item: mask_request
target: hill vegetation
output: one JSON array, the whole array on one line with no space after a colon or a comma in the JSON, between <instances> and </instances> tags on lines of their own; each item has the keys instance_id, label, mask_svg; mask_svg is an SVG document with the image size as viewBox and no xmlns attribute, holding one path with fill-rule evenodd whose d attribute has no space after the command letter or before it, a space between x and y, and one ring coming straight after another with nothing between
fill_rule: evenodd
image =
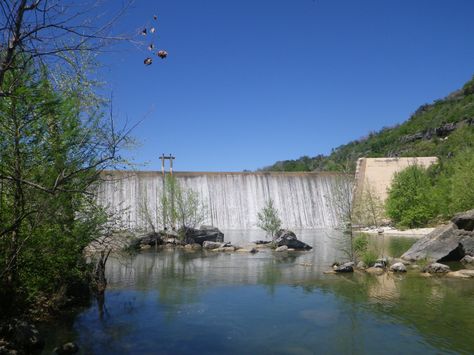
<instances>
[{"instance_id":1,"label":"hill vegetation","mask_svg":"<svg viewBox=\"0 0 474 355\"><path fill-rule=\"evenodd\" d=\"M364 137L333 149L330 155L318 155L314 157L304 156L295 160L280 161L261 170L270 171L340 171L347 168L354 169L357 159L361 157L387 157L438 156L444 162L465 149L472 149L474 142L474 78L465 84L463 88L442 99L420 106L412 116L402 124L392 127L385 127L377 132L372 132Z\"/></svg>"},{"instance_id":2,"label":"hill vegetation","mask_svg":"<svg viewBox=\"0 0 474 355\"><path fill-rule=\"evenodd\" d=\"M436 224L446 220L456 213L474 208L474 78L461 89L440 100L422 106L405 122L394 127L384 128L377 132L372 132L368 136L341 146L333 150L329 156L319 155L312 158L304 156L296 160L282 161L264 169L268 171L339 171L350 172L355 170L357 159L363 157L402 157L435 156L439 157L439 163L427 169L416 166L407 169L395 175L394 180L384 207L387 216L399 227L419 227Z\"/></svg>"}]
</instances>

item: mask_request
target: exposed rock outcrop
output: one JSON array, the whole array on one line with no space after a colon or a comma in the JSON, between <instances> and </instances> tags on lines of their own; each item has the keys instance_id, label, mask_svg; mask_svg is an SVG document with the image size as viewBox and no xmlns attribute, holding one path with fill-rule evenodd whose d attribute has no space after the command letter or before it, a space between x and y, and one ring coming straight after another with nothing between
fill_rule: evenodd
<instances>
[{"instance_id":1,"label":"exposed rock outcrop","mask_svg":"<svg viewBox=\"0 0 474 355\"><path fill-rule=\"evenodd\" d=\"M312 249L312 247L305 243L297 239L295 233L289 230L280 229L276 234L275 244L277 247L286 246L290 249L301 250L308 250Z\"/></svg>"},{"instance_id":2,"label":"exposed rock outcrop","mask_svg":"<svg viewBox=\"0 0 474 355\"><path fill-rule=\"evenodd\" d=\"M413 261L424 259L432 261L459 261L466 255L474 256L474 209L466 212L458 214L453 218L449 224L437 228L431 233L417 241L407 252L402 255L402 259Z\"/></svg>"}]
</instances>

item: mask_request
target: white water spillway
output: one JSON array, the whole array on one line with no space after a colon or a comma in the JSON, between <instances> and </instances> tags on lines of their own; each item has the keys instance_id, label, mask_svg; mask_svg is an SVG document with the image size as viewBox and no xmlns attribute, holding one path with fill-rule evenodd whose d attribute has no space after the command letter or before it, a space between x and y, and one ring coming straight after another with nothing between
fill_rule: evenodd
<instances>
[{"instance_id":1,"label":"white water spillway","mask_svg":"<svg viewBox=\"0 0 474 355\"><path fill-rule=\"evenodd\" d=\"M182 187L191 189L197 192L208 211L205 224L213 225L221 229L257 229L257 214L269 199L273 200L285 228L296 229L333 228L338 224L334 198L330 197L340 175L329 173L298 173L261 172L253 173L189 173L177 172L173 174ZM160 225L156 218L163 187L163 181L161 172L149 172L112 171L103 173L103 180L98 189L97 195L99 203L106 207L120 219L123 227L135 230L150 230L149 216L153 216L155 225ZM146 213L143 205L146 204Z\"/></svg>"}]
</instances>

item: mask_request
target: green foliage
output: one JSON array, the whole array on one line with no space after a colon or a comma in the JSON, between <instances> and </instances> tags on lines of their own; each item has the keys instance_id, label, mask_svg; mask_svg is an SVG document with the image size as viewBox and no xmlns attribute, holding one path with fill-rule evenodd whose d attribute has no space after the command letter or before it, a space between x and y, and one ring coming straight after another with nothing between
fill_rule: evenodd
<instances>
[{"instance_id":1,"label":"green foliage","mask_svg":"<svg viewBox=\"0 0 474 355\"><path fill-rule=\"evenodd\" d=\"M336 148L328 156L320 155L311 158L306 156L293 160L281 161L263 169L269 171L345 171L345 162L350 161L350 166L354 170L357 159L363 157L394 157L438 156L442 160L448 160L451 155L463 150L463 146L474 143L473 127L460 125L446 140L444 134L438 137L433 131L448 123L458 123L474 116L474 79L464 85L463 89L456 92L441 100L436 101L430 104L423 104L407 121L393 127L385 127L376 132L372 132L365 136ZM459 130L464 130L465 138L453 137ZM410 138L416 134L421 134L423 138Z\"/></svg>"},{"instance_id":2,"label":"green foliage","mask_svg":"<svg viewBox=\"0 0 474 355\"><path fill-rule=\"evenodd\" d=\"M452 167L452 174L449 178L451 190L450 189L449 203L450 201L449 210L450 214L460 211L468 210L474 208L474 150L470 151L467 151L460 154L453 160Z\"/></svg>"},{"instance_id":3,"label":"green foliage","mask_svg":"<svg viewBox=\"0 0 474 355\"><path fill-rule=\"evenodd\" d=\"M355 237L353 243L354 252L359 256L367 250L369 243L368 236L365 234L360 234Z\"/></svg>"},{"instance_id":4,"label":"green foliage","mask_svg":"<svg viewBox=\"0 0 474 355\"><path fill-rule=\"evenodd\" d=\"M143 217L149 226L153 231L157 231L158 227L176 229L182 230L186 228L195 228L204 222L207 216L208 210L207 206L203 203L198 193L191 189L183 187L173 175L170 174L165 176L164 186L164 190L158 202L156 214L148 209L148 205L149 201L142 201L141 210Z\"/></svg>"},{"instance_id":5,"label":"green foliage","mask_svg":"<svg viewBox=\"0 0 474 355\"><path fill-rule=\"evenodd\" d=\"M378 258L378 253L371 249L368 249L361 254L360 259L362 261L368 266L373 266L377 260Z\"/></svg>"},{"instance_id":6,"label":"green foliage","mask_svg":"<svg viewBox=\"0 0 474 355\"><path fill-rule=\"evenodd\" d=\"M416 165L413 165L398 173L394 176L386 203L386 212L393 222L402 227L408 227L413 228L423 226L432 218L436 215L436 206L433 202L432 195L433 188L429 177L427 171L423 168Z\"/></svg>"},{"instance_id":7,"label":"green foliage","mask_svg":"<svg viewBox=\"0 0 474 355\"><path fill-rule=\"evenodd\" d=\"M273 239L276 232L280 229L282 224L278 211L275 207L272 199L269 199L264 206L257 216L258 218L257 226L267 232Z\"/></svg>"},{"instance_id":8,"label":"green foliage","mask_svg":"<svg viewBox=\"0 0 474 355\"><path fill-rule=\"evenodd\" d=\"M6 77L6 84L12 89L12 95L0 99L0 313L5 314L19 307L27 306L42 300L49 300L54 293L63 290L65 299L73 295L79 285L88 284L90 270L83 257L83 249L100 234L107 219L104 212L96 206L93 194L100 170L114 164L117 137L103 118L95 100L85 99L88 93L81 88L59 89L50 83L42 73L10 71Z\"/></svg>"}]
</instances>

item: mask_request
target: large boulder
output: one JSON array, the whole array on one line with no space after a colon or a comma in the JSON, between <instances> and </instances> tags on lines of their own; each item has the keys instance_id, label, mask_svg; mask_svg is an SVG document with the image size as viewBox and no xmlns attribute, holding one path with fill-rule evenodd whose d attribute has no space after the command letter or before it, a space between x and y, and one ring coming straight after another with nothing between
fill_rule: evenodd
<instances>
[{"instance_id":1,"label":"large boulder","mask_svg":"<svg viewBox=\"0 0 474 355\"><path fill-rule=\"evenodd\" d=\"M196 243L202 245L205 241L220 242L222 243L224 240L224 234L217 228L210 226L201 226L201 229L187 228L182 232L184 235L186 244L191 244Z\"/></svg>"},{"instance_id":2,"label":"large boulder","mask_svg":"<svg viewBox=\"0 0 474 355\"><path fill-rule=\"evenodd\" d=\"M423 268L423 270L422 271L426 273L447 273L450 271L450 267L447 265L439 263L432 263Z\"/></svg>"},{"instance_id":3,"label":"large boulder","mask_svg":"<svg viewBox=\"0 0 474 355\"><path fill-rule=\"evenodd\" d=\"M354 268L354 264L353 262L349 262L341 265L334 265L334 267L333 268L336 273L350 273L354 271L353 266Z\"/></svg>"},{"instance_id":4,"label":"large boulder","mask_svg":"<svg viewBox=\"0 0 474 355\"><path fill-rule=\"evenodd\" d=\"M474 209L461 213L457 214L453 217L452 222L460 229L468 231L473 231L474 229Z\"/></svg>"},{"instance_id":5,"label":"large boulder","mask_svg":"<svg viewBox=\"0 0 474 355\"><path fill-rule=\"evenodd\" d=\"M276 238L274 242L277 247L286 246L290 249L301 250L308 250L312 249L312 247L305 243L297 239L295 233L289 230L287 230L281 229L283 230L279 230L276 234Z\"/></svg>"},{"instance_id":6,"label":"large boulder","mask_svg":"<svg viewBox=\"0 0 474 355\"><path fill-rule=\"evenodd\" d=\"M144 249L147 247L164 244L163 243L163 238L161 234L160 233L152 232L138 238L132 241L131 246L132 249Z\"/></svg>"},{"instance_id":7,"label":"large boulder","mask_svg":"<svg viewBox=\"0 0 474 355\"><path fill-rule=\"evenodd\" d=\"M432 232L426 236L418 240L407 252L402 255L402 259L412 261L423 259L434 261L459 261L466 255L474 256L474 209L466 212L456 215L449 224L438 227Z\"/></svg>"},{"instance_id":8,"label":"large boulder","mask_svg":"<svg viewBox=\"0 0 474 355\"><path fill-rule=\"evenodd\" d=\"M390 271L395 272L402 272L402 273L407 271L406 267L403 263L399 262L397 262L390 266Z\"/></svg>"}]
</instances>

